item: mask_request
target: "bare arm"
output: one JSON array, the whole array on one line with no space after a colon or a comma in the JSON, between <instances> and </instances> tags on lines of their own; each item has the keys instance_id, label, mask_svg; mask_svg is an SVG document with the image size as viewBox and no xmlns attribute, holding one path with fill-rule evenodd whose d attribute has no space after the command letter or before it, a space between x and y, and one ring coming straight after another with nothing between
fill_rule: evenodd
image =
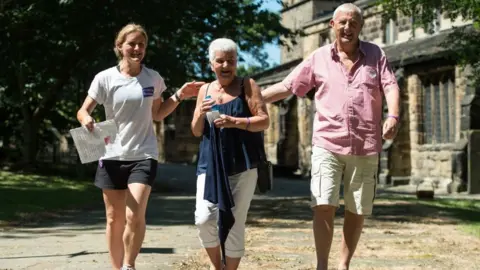
<instances>
[{"instance_id":1,"label":"bare arm","mask_svg":"<svg viewBox=\"0 0 480 270\"><path fill-rule=\"evenodd\" d=\"M386 140L393 140L396 136L398 130L399 122L398 124L399 110L400 104L399 89L396 84L385 89L385 97L387 104L389 117L385 121L383 127L382 133L382 137Z\"/></svg>"},{"instance_id":2,"label":"bare arm","mask_svg":"<svg viewBox=\"0 0 480 270\"><path fill-rule=\"evenodd\" d=\"M272 103L286 98L293 94L292 93L282 82L279 82L269 87L261 92L262 95L265 103Z\"/></svg>"},{"instance_id":3,"label":"bare arm","mask_svg":"<svg viewBox=\"0 0 480 270\"><path fill-rule=\"evenodd\" d=\"M92 131L94 126L93 127L94 122L92 117L90 115L94 109L96 107L97 103L92 97L88 96L87 96L83 104L77 113L77 119L80 123L80 124L84 126L90 131Z\"/></svg>"},{"instance_id":4,"label":"bare arm","mask_svg":"<svg viewBox=\"0 0 480 270\"><path fill-rule=\"evenodd\" d=\"M212 100L205 102L204 101L205 94L207 87L208 89L208 83L200 88L197 98L196 106L191 124L191 129L194 136L198 137L202 136L204 128L205 118L206 111L210 110L212 105L214 101Z\"/></svg>"},{"instance_id":5,"label":"bare arm","mask_svg":"<svg viewBox=\"0 0 480 270\"><path fill-rule=\"evenodd\" d=\"M174 111L180 102L182 100L177 100L174 95L172 95L165 101L164 102L162 97L161 97L155 100L154 100L152 108L152 117L154 121L156 121L160 122ZM179 90L178 92L177 90L177 96L178 94Z\"/></svg>"},{"instance_id":6,"label":"bare arm","mask_svg":"<svg viewBox=\"0 0 480 270\"><path fill-rule=\"evenodd\" d=\"M392 85L392 86L386 89L385 92L385 97L388 109L388 114L394 116L399 117L399 112L400 102L399 91L398 87Z\"/></svg>"},{"instance_id":7,"label":"bare arm","mask_svg":"<svg viewBox=\"0 0 480 270\"><path fill-rule=\"evenodd\" d=\"M161 121L169 115L175 110L178 105L183 99L198 95L199 89L205 82L197 82L193 81L193 82L186 83L180 88L182 89L177 90L175 94L165 101L162 100L162 98L159 98L154 101L152 108L152 116L153 120L157 121Z\"/></svg>"}]
</instances>

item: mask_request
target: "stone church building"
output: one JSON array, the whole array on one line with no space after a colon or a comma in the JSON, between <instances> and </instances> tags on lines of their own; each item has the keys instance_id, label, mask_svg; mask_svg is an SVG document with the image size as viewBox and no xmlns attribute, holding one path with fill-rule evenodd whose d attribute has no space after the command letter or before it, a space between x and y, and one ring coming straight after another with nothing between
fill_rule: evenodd
<instances>
[{"instance_id":1,"label":"stone church building","mask_svg":"<svg viewBox=\"0 0 480 270\"><path fill-rule=\"evenodd\" d=\"M375 0L361 0L353 2L362 8L365 22L361 36L362 40L369 41L381 46L396 74L401 90L401 121L398 136L393 142L388 141L384 142L379 169L379 184L415 184L419 180L431 181L439 187L451 186L452 175L461 173L459 183L465 181L464 169L455 169L455 166L463 168L465 162L455 162L462 159L462 155L455 155L463 152L468 140L464 139L461 131L470 128L462 126L462 106L474 91L466 85L466 72L453 60L446 57L441 44L454 27L469 26L472 22L460 20L452 21L439 12L428 29L419 28L413 29L411 18L399 14L396 21L382 19L382 7L377 5ZM268 156L279 172L290 172L308 177L310 169L312 125L314 113L313 90L306 97L300 98L293 96L273 104L267 104L272 123L265 133L265 144ZM252 76L263 89L282 80L305 57L317 48L330 43L335 39L329 25L334 9L340 4L346 1L294 0L283 0L286 5L281 12L283 26L293 29L301 29L304 33L290 49L281 48L281 65ZM190 124L195 105L193 100L182 103L167 121L156 125L158 137L160 154L160 161L179 163L196 163L199 140L191 135Z\"/></svg>"},{"instance_id":2,"label":"stone church building","mask_svg":"<svg viewBox=\"0 0 480 270\"><path fill-rule=\"evenodd\" d=\"M466 26L472 23L459 19L453 22L439 12L429 29L417 28L413 30L411 18L399 15L396 21L382 19L382 7L377 5L375 0L362 0L353 2L362 8L365 22L360 38L381 46L396 73L401 90L401 121L398 136L393 142L385 142L380 164L380 184L414 183L418 180L431 180L440 187L447 187L452 178L452 156L459 146L461 109L462 101L467 90L465 72L453 61L444 56L441 44L454 27ZM265 134L266 147L271 161L278 166L296 170L298 174L309 175L310 165L312 126L314 113L313 90L308 97L300 98L293 96L286 100L267 105L272 121L269 129ZM285 0L286 7L281 11L283 24L288 28L304 30L304 34L290 50L284 46L281 52L281 64L274 68L255 75L256 82L263 88L283 80L296 65L317 48L334 41L335 37L329 25L334 9L344 1Z\"/></svg>"}]
</instances>

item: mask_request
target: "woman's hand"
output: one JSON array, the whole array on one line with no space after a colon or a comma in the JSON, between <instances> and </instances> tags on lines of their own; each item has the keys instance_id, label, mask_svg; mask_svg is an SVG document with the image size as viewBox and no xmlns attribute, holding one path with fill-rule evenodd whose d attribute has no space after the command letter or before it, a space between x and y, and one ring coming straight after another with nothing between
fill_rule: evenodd
<instances>
[{"instance_id":1,"label":"woman's hand","mask_svg":"<svg viewBox=\"0 0 480 270\"><path fill-rule=\"evenodd\" d=\"M94 128L94 124L95 122L93 118L89 115L88 115L84 117L83 118L81 121L81 125L86 128L89 132L92 132Z\"/></svg>"},{"instance_id":2,"label":"woman's hand","mask_svg":"<svg viewBox=\"0 0 480 270\"><path fill-rule=\"evenodd\" d=\"M200 108L200 115L204 116L207 112L211 111L212 106L216 103L215 102L213 99L209 99L207 100L203 100L201 105Z\"/></svg>"},{"instance_id":3,"label":"woman's hand","mask_svg":"<svg viewBox=\"0 0 480 270\"><path fill-rule=\"evenodd\" d=\"M189 82L184 84L177 92L177 93L181 100L192 97L197 96L200 88L202 86L206 83L204 82L200 82L192 81L194 82Z\"/></svg>"},{"instance_id":4,"label":"woman's hand","mask_svg":"<svg viewBox=\"0 0 480 270\"><path fill-rule=\"evenodd\" d=\"M214 122L215 126L219 128L233 128L237 127L236 122L234 117L222 114L221 113L220 118L215 119Z\"/></svg>"}]
</instances>

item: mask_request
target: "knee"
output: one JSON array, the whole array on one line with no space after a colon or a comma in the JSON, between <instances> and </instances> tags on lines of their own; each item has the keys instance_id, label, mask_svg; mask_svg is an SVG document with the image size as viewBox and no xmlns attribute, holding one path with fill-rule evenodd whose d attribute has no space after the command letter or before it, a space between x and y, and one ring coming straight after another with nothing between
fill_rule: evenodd
<instances>
[{"instance_id":1,"label":"knee","mask_svg":"<svg viewBox=\"0 0 480 270\"><path fill-rule=\"evenodd\" d=\"M314 213L316 215L334 215L336 210L336 207L331 205L320 205L313 207Z\"/></svg>"},{"instance_id":2,"label":"knee","mask_svg":"<svg viewBox=\"0 0 480 270\"><path fill-rule=\"evenodd\" d=\"M213 216L207 215L196 215L195 218L195 225L200 229L202 228L211 226L212 222L216 221L211 217Z\"/></svg>"},{"instance_id":3,"label":"knee","mask_svg":"<svg viewBox=\"0 0 480 270\"><path fill-rule=\"evenodd\" d=\"M106 214L106 219L107 225L112 226L124 226L125 224L125 211L123 208L122 210L111 208L112 209L107 209Z\"/></svg>"},{"instance_id":4,"label":"knee","mask_svg":"<svg viewBox=\"0 0 480 270\"><path fill-rule=\"evenodd\" d=\"M133 227L140 226L144 224L145 224L145 216L143 215L138 212L130 211L132 210L127 210L126 217L126 221L128 226Z\"/></svg>"}]
</instances>

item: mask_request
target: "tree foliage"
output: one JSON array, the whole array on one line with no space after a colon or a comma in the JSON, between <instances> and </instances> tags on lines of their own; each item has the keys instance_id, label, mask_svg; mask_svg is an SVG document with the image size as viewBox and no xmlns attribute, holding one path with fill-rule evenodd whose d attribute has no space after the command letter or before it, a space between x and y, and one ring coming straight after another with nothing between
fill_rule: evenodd
<instances>
[{"instance_id":1,"label":"tree foliage","mask_svg":"<svg viewBox=\"0 0 480 270\"><path fill-rule=\"evenodd\" d=\"M439 12L453 21L459 18L467 21L470 20L474 23L469 27L456 27L443 44L447 49L450 57L456 59L459 64L463 66L470 66L472 69L471 82L480 87L480 1L478 0L384 0L380 0L385 10L384 17L395 19L400 12L413 18L414 25L423 27L427 30Z\"/></svg>"},{"instance_id":2,"label":"tree foliage","mask_svg":"<svg viewBox=\"0 0 480 270\"><path fill-rule=\"evenodd\" d=\"M260 8L263 0L244 0L238 1L216 0L195 1L185 0L140 0L136 1L116 0L97 1L93 0L0 0L0 54L3 60L0 69L0 135L3 143L21 148L24 162L33 163L39 147L51 138L47 128L54 127L64 133L70 128L76 126L75 113L85 96L91 80L96 73L116 63L113 46L115 35L126 23L134 22L143 25L149 35L149 42L145 61L146 65L159 71L170 87L179 86L189 79L208 79L211 75L208 65L207 49L211 40L218 37L229 37L236 41L243 52L252 54L262 64L266 64L266 55L260 51L265 43L275 42L281 43L280 37L293 38L297 35L281 25L279 15Z\"/></svg>"}]
</instances>

